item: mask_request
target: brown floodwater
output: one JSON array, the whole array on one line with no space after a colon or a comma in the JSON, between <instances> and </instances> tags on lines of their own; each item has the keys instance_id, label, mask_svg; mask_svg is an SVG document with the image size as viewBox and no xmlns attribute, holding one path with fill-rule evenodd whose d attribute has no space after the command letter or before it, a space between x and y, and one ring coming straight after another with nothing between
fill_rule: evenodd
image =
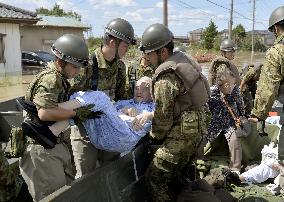
<instances>
[{"instance_id":1,"label":"brown floodwater","mask_svg":"<svg viewBox=\"0 0 284 202\"><path fill-rule=\"evenodd\" d=\"M30 71L26 71L25 70L24 75L20 75L15 78L15 76L12 77L14 78L9 78L9 76L6 76L5 80L7 80L8 82L4 83L0 83L0 102L1 102L18 97L24 95L27 89L28 85L32 80L37 71L36 72L36 68L32 68L28 70ZM250 64L250 53L246 52L245 54L244 52L238 53L237 51L236 56L236 58L235 58L234 62L238 67L240 71L245 65ZM264 59L265 53L256 53L254 57L254 62L257 63L262 63ZM201 65L203 69L203 73L207 76L208 72L208 65L211 63L202 63ZM11 79L15 82L9 82ZM0 80L3 79L4 78L0 78Z\"/></svg>"}]
</instances>

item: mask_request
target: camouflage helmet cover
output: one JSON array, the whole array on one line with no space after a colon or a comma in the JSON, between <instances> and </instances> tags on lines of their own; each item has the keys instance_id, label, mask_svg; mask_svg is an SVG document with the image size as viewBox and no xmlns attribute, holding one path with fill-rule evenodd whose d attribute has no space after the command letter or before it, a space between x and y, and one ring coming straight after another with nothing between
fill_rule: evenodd
<instances>
[{"instance_id":1,"label":"camouflage helmet cover","mask_svg":"<svg viewBox=\"0 0 284 202\"><path fill-rule=\"evenodd\" d=\"M89 51L87 46L83 39L78 36L71 34L65 34L57 39L54 43L51 48L52 53L57 57L61 59L78 67L85 66L87 66L88 62Z\"/></svg>"},{"instance_id":2,"label":"camouflage helmet cover","mask_svg":"<svg viewBox=\"0 0 284 202\"><path fill-rule=\"evenodd\" d=\"M234 51L236 50L236 46L234 41L230 39L227 39L223 40L220 46L220 50L223 51L227 52L228 51Z\"/></svg>"},{"instance_id":3,"label":"camouflage helmet cover","mask_svg":"<svg viewBox=\"0 0 284 202\"><path fill-rule=\"evenodd\" d=\"M119 18L117 18L112 20L106 25L105 30L105 34L110 35L117 38L122 40L129 44L134 45L136 44L136 40L134 36L134 30L132 26L127 20Z\"/></svg>"},{"instance_id":4,"label":"camouflage helmet cover","mask_svg":"<svg viewBox=\"0 0 284 202\"><path fill-rule=\"evenodd\" d=\"M272 12L269 19L269 25L268 30L271 31L272 31L273 26L283 20L284 20L284 6L280 6L282 7L279 7Z\"/></svg>"},{"instance_id":5,"label":"camouflage helmet cover","mask_svg":"<svg viewBox=\"0 0 284 202\"><path fill-rule=\"evenodd\" d=\"M163 47L173 40L174 37L172 32L165 26L161 24L157 23L149 26L144 32L142 36L142 45L141 49L146 53L148 53L159 49Z\"/></svg>"}]
</instances>

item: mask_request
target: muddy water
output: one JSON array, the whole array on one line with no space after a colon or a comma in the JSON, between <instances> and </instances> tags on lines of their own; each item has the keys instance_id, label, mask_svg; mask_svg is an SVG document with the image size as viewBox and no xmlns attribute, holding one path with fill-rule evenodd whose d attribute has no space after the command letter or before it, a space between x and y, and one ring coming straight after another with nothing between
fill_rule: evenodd
<instances>
[{"instance_id":1,"label":"muddy water","mask_svg":"<svg viewBox=\"0 0 284 202\"><path fill-rule=\"evenodd\" d=\"M12 85L8 84L0 86L0 102L2 102L20 96L24 95L29 83L31 82L34 77L35 72L37 71L29 71L29 74L25 73L17 78L19 81L17 85ZM244 67L243 66L250 63L250 53L237 53L234 61L237 66L238 66L240 70ZM254 59L255 63L259 63L263 62L265 53L256 53ZM208 72L208 67L210 63L203 63L201 65L203 69L203 73L207 76Z\"/></svg>"}]
</instances>

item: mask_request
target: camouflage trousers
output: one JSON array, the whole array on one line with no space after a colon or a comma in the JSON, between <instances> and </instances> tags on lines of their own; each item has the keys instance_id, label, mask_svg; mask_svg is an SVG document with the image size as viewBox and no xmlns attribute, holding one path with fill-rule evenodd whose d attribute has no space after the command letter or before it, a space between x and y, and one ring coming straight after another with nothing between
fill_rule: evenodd
<instances>
[{"instance_id":1,"label":"camouflage trousers","mask_svg":"<svg viewBox=\"0 0 284 202\"><path fill-rule=\"evenodd\" d=\"M3 149L2 151L2 146L0 143L0 201L11 201L15 198L16 198L19 193L23 183L23 181L18 175L18 166L18 162L13 163L13 165L9 164L8 160L6 158Z\"/></svg>"},{"instance_id":2,"label":"camouflage trousers","mask_svg":"<svg viewBox=\"0 0 284 202\"><path fill-rule=\"evenodd\" d=\"M79 123L78 127L77 125L71 126L71 134L70 136L72 148L74 159L76 170L76 174L75 178L77 179L81 177L83 175L89 173L93 171L99 166L112 161L118 158L119 158L119 153L115 152L109 152L101 150L98 150L90 141L88 136L86 135L87 133L83 125Z\"/></svg>"},{"instance_id":3,"label":"camouflage trousers","mask_svg":"<svg viewBox=\"0 0 284 202\"><path fill-rule=\"evenodd\" d=\"M197 147L201 140L205 123L204 114L194 111L190 111L192 112L187 112L182 115L180 122L176 123L169 132L164 142L158 149L155 153L153 160L148 168L146 172L146 181L150 196L152 201L159 202L172 201L174 197L171 192L169 188L171 182L175 179L180 177L183 169L190 161L193 156L197 151Z\"/></svg>"}]
</instances>

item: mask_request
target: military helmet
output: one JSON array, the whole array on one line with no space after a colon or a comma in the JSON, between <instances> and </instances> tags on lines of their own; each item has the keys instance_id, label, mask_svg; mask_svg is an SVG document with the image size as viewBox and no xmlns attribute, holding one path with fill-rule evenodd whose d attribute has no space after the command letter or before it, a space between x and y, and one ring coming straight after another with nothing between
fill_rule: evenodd
<instances>
[{"instance_id":1,"label":"military helmet","mask_svg":"<svg viewBox=\"0 0 284 202\"><path fill-rule=\"evenodd\" d=\"M281 6L274 10L270 16L269 21L269 26L268 30L271 31L272 31L273 26L279 22L283 20L284 20L284 6Z\"/></svg>"},{"instance_id":2,"label":"military helmet","mask_svg":"<svg viewBox=\"0 0 284 202\"><path fill-rule=\"evenodd\" d=\"M55 41L51 48L52 53L57 57L61 59L78 67L85 66L87 66L89 53L88 48L86 44L83 39L78 36L71 34L65 34L59 38Z\"/></svg>"},{"instance_id":3,"label":"military helmet","mask_svg":"<svg viewBox=\"0 0 284 202\"><path fill-rule=\"evenodd\" d=\"M236 46L234 41L230 39L227 39L223 40L220 46L220 50L223 51L227 52L228 51L234 51L236 50Z\"/></svg>"},{"instance_id":4,"label":"military helmet","mask_svg":"<svg viewBox=\"0 0 284 202\"><path fill-rule=\"evenodd\" d=\"M181 52L186 53L186 51L185 47L181 46L179 46L173 49L175 50L172 51L177 52Z\"/></svg>"},{"instance_id":5,"label":"military helmet","mask_svg":"<svg viewBox=\"0 0 284 202\"><path fill-rule=\"evenodd\" d=\"M112 20L106 25L105 29L105 33L106 35L110 35L122 40L129 44L134 45L136 44L136 40L134 36L134 30L132 26L129 22L125 20L120 18L117 18Z\"/></svg>"},{"instance_id":6,"label":"military helmet","mask_svg":"<svg viewBox=\"0 0 284 202\"><path fill-rule=\"evenodd\" d=\"M153 24L148 27L144 32L142 36L142 45L141 49L146 53L148 53L159 49L163 47L173 40L173 33L165 26L161 24L157 23L158 24Z\"/></svg>"}]
</instances>

